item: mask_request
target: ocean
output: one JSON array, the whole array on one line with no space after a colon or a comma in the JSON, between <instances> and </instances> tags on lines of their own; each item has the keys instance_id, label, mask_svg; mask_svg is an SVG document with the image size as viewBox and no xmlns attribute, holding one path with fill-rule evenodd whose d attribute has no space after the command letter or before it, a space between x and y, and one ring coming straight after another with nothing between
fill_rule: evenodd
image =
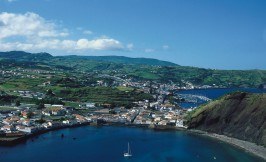
<instances>
[{"instance_id":1,"label":"ocean","mask_svg":"<svg viewBox=\"0 0 266 162\"><path fill-rule=\"evenodd\" d=\"M189 133L185 131L158 131L149 129L112 126L92 127L94 126L82 126L84 127L70 128L49 132L30 139L25 142L15 146L9 147L0 147L0 161L3 162L56 162L118 162L191 162L214 162L258 162L263 160L252 155L238 148L211 138ZM123 153L128 150L127 147L129 141L133 157L129 158L124 158ZM63 139L60 134L65 134Z\"/></svg>"}]
</instances>

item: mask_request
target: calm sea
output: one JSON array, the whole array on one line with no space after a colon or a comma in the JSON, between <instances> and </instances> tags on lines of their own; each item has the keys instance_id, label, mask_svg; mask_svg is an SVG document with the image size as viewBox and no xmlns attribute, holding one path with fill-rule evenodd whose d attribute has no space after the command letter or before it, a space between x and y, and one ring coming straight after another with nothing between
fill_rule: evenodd
<instances>
[{"instance_id":1,"label":"calm sea","mask_svg":"<svg viewBox=\"0 0 266 162\"><path fill-rule=\"evenodd\" d=\"M232 146L207 137L196 135L181 131L157 131L139 128L117 127L100 127L84 126L84 127L65 129L44 134L13 147L0 147L0 161L3 162L54 162L135 162L197 162L256 162L263 161L263 160ZM129 141L133 156L132 158L124 158L123 154L127 149L127 144ZM66 136L62 139L61 137L62 132Z\"/></svg>"}]
</instances>

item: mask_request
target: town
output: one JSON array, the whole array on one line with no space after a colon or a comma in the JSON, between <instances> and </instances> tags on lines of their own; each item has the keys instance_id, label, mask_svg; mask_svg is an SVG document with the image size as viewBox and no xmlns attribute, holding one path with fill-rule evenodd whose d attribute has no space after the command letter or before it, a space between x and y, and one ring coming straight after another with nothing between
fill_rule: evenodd
<instances>
[{"instance_id":1,"label":"town","mask_svg":"<svg viewBox=\"0 0 266 162\"><path fill-rule=\"evenodd\" d=\"M97 103L91 101L83 102L63 101L69 104L54 104L42 102L41 104L25 103L18 101L9 105L0 106L0 118L1 122L0 127L1 128L0 135L2 140L10 140L40 132L81 125L107 125L111 124L128 125L144 126L152 128L187 128L184 124L184 118L187 112L192 111L192 109L182 109L175 101L181 100L177 96L173 97L173 92L179 89L191 89L195 88L191 83L183 81L186 86L181 87L173 83L167 84L161 84L156 82L136 80L119 76L112 76L105 74L98 74L96 82L90 85L92 87L109 87L118 88L126 92L136 89L142 93L151 95L152 99L145 98L145 97L140 100L132 102L131 107L127 107L115 104L110 104L113 102ZM40 78L40 75L49 75L45 81L37 86L45 89L46 88L51 88L52 84L51 77L52 74L56 74L56 72L52 72L35 70L24 70L19 68L12 71L1 71L2 75L20 78L30 77L31 79ZM50 89L46 92L42 92L27 90L21 90L17 89L9 92L23 99L29 99L39 101L51 96L55 98L54 92ZM182 99L186 98L189 102L189 97L184 96ZM2 92L1 97L7 94ZM70 81L76 78L68 78ZM207 88L205 86L197 88ZM110 84L110 78L113 82Z\"/></svg>"},{"instance_id":2,"label":"town","mask_svg":"<svg viewBox=\"0 0 266 162\"><path fill-rule=\"evenodd\" d=\"M87 125L106 125L110 124L146 126L151 128L160 127L185 128L184 123L184 117L187 111L191 111L193 109L183 109L169 100L166 96L170 94L172 90L176 89L176 85L168 85L166 84L159 87L152 86L155 92L154 98L157 98L153 101L145 100L141 100L133 103L135 107L126 108L122 106L116 106L106 103L101 104L90 102L82 102L77 105L79 106L68 106L61 104L50 104L44 103L41 108L35 104L14 103L12 106L0 106L1 112L0 117L1 123L0 125L1 129L1 137L8 140L8 137L21 137L43 131L86 124ZM137 88L142 89L145 93L149 93L150 90L148 82L143 83L128 81L125 82L121 82L119 86L120 87L128 88L133 85ZM25 91L20 90L16 91L13 91L23 98L35 98L39 101L47 95L40 92ZM105 86L102 82L101 85Z\"/></svg>"}]
</instances>

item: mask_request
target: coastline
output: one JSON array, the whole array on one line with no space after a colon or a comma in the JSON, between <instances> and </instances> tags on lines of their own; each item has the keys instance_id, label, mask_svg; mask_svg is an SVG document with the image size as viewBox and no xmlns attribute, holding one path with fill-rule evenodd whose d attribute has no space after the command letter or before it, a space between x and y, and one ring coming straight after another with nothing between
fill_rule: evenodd
<instances>
[{"instance_id":1,"label":"coastline","mask_svg":"<svg viewBox=\"0 0 266 162\"><path fill-rule=\"evenodd\" d=\"M200 135L205 136L221 141L229 144L239 148L245 151L263 159L264 160L266 160L266 148L262 146L260 146L254 143L242 140L236 138L230 137L223 135L213 133L209 133L204 131L198 130L188 130L188 132L189 132Z\"/></svg>"},{"instance_id":2,"label":"coastline","mask_svg":"<svg viewBox=\"0 0 266 162\"><path fill-rule=\"evenodd\" d=\"M30 134L26 134L23 136L17 137L13 137L13 139L11 140L1 140L0 138L0 146L14 146L16 145L24 142L30 138L35 137L39 135L47 133L47 132L59 130L67 128L71 128L85 126L90 125L90 123L82 123L80 124L69 125L63 126L50 128L48 129L40 130L36 132ZM11 136L10 138L12 138Z\"/></svg>"},{"instance_id":3,"label":"coastline","mask_svg":"<svg viewBox=\"0 0 266 162\"><path fill-rule=\"evenodd\" d=\"M254 143L246 141L241 140L223 135L216 134L214 133L210 133L199 130L190 130L185 128L170 126L154 126L146 125L132 124L112 123L107 123L98 125L94 125L94 124L87 122L89 123L84 123L72 125L70 125L58 127L42 130L37 132L19 137L12 140L0 140L0 145L3 146L14 146L18 144L22 143L26 141L32 137L35 137L42 134L52 131L61 130L61 129L78 127L85 126L122 126L127 127L138 128L151 129L161 131L186 131L193 134L205 136L211 138L227 143L231 145L239 148L245 151L263 159L264 160L266 160L266 148L262 146L257 145Z\"/></svg>"}]
</instances>

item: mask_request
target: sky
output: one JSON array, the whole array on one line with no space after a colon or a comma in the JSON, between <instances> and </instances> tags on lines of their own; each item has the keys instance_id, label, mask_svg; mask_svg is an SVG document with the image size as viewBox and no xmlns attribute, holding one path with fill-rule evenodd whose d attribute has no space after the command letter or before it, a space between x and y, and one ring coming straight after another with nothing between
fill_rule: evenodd
<instances>
[{"instance_id":1,"label":"sky","mask_svg":"<svg viewBox=\"0 0 266 162\"><path fill-rule=\"evenodd\" d=\"M96 56L105 55L117 55L121 56L154 58L173 62L181 65L217 69L266 69L266 0L230 0L0 0L0 51L22 50L29 52L48 52L54 55L92 55Z\"/></svg>"}]
</instances>

